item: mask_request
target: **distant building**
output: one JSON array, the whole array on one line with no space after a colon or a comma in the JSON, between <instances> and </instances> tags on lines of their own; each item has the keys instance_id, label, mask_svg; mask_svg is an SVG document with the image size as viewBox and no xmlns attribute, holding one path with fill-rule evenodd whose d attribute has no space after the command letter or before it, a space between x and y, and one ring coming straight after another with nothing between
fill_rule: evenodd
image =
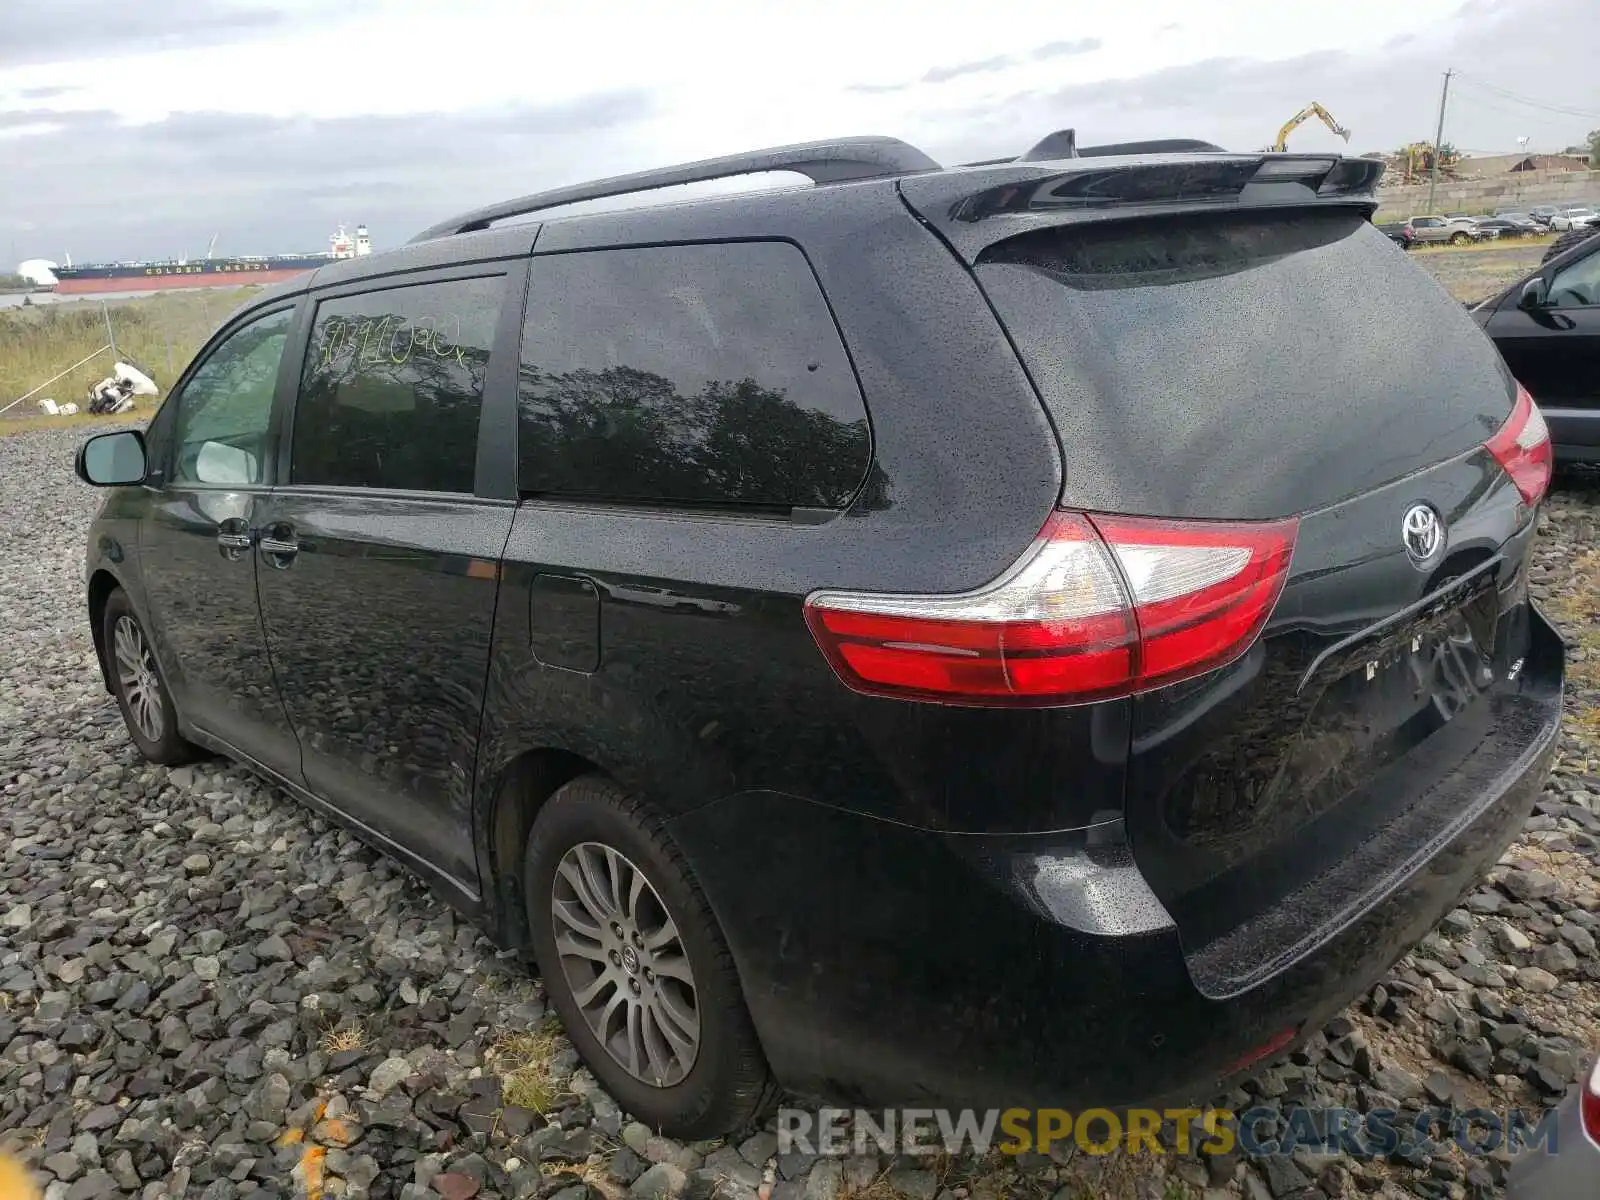
<instances>
[{"instance_id":1,"label":"distant building","mask_svg":"<svg viewBox=\"0 0 1600 1200\"><path fill-rule=\"evenodd\" d=\"M1463 158L1457 164L1457 172L1463 176L1491 176L1532 171L1582 171L1588 169L1588 156L1576 154L1508 154L1502 155Z\"/></svg>"},{"instance_id":2,"label":"distant building","mask_svg":"<svg viewBox=\"0 0 1600 1200\"><path fill-rule=\"evenodd\" d=\"M39 286L53 286L58 282L54 272L58 264L50 260L33 259L24 261L17 267L16 274Z\"/></svg>"}]
</instances>

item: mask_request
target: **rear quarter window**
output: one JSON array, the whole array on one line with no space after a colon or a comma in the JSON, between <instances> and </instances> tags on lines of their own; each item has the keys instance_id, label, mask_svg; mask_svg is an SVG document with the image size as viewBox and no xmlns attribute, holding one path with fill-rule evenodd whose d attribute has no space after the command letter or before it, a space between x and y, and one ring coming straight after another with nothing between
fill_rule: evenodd
<instances>
[{"instance_id":1,"label":"rear quarter window","mask_svg":"<svg viewBox=\"0 0 1600 1200\"><path fill-rule=\"evenodd\" d=\"M851 364L818 283L799 248L779 241L600 250L534 258L522 346L519 398L519 477L524 493L659 504L837 508L846 505L866 473L872 455L867 414Z\"/></svg>"}]
</instances>

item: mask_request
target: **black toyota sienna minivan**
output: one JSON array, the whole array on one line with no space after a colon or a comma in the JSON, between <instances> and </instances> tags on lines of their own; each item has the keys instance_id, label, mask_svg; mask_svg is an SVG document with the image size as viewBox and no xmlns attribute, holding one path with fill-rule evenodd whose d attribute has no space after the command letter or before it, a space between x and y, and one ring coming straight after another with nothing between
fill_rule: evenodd
<instances>
[{"instance_id":1,"label":"black toyota sienna minivan","mask_svg":"<svg viewBox=\"0 0 1600 1200\"><path fill-rule=\"evenodd\" d=\"M1542 415L1465 312L1370 223L1378 163L1323 156L1227 153L1194 141L1081 148L1056 135L1017 159L945 169L900 141L872 138L789 147L567 188L461 215L397 250L325 265L246 304L204 347L146 428L92 437L78 454L79 476L110 489L88 537L86 602L103 673L141 753L161 764L211 750L238 760L414 868L506 945L528 950L581 1056L623 1107L683 1137L742 1127L782 1088L848 1103L1007 1106L1206 1101L1232 1076L1306 1037L1413 945L1504 850L1540 789L1558 730L1564 650L1528 598L1528 560L1552 459ZM559 205L768 170L799 172L812 184L557 217Z\"/></svg>"}]
</instances>

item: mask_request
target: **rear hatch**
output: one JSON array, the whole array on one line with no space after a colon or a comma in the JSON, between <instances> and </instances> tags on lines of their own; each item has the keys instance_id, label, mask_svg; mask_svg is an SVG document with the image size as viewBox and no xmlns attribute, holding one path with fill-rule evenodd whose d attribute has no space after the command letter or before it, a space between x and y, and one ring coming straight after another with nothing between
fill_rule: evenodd
<instances>
[{"instance_id":1,"label":"rear hatch","mask_svg":"<svg viewBox=\"0 0 1600 1200\"><path fill-rule=\"evenodd\" d=\"M1370 207L1304 184L1269 183L1252 204L1250 163L1221 184L1216 161L1132 187L1096 163L1100 204L1039 203L1039 195L1075 189L1039 174L953 197L951 179L905 179L905 197L969 263L1024 360L1061 441L1064 508L1175 519L1299 520L1288 581L1260 640L1223 670L1135 697L1129 761L1127 822L1137 864L1178 924L1197 983L1211 995L1240 992L1315 947L1417 864L1537 737L1519 711L1531 634L1525 594L1533 509L1487 443L1520 407L1515 383L1469 316L1370 223ZM1443 523L1438 547L1418 561L1418 536L1407 549L1407 519ZM1196 196L1195 176L1213 183Z\"/></svg>"}]
</instances>

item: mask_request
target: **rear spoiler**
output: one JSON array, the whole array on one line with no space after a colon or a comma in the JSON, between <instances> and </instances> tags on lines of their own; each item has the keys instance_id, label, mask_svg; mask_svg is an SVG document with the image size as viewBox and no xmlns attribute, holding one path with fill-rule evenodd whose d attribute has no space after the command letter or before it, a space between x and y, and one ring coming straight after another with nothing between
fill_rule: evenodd
<instances>
[{"instance_id":1,"label":"rear spoiler","mask_svg":"<svg viewBox=\"0 0 1600 1200\"><path fill-rule=\"evenodd\" d=\"M904 177L897 183L908 204L940 232L969 264L992 243L1036 228L1204 210L1338 205L1361 209L1369 219L1378 206L1373 192L1385 166L1379 160L1325 155L1182 153L1121 158L1084 155L1048 163L1019 161L986 169Z\"/></svg>"}]
</instances>

